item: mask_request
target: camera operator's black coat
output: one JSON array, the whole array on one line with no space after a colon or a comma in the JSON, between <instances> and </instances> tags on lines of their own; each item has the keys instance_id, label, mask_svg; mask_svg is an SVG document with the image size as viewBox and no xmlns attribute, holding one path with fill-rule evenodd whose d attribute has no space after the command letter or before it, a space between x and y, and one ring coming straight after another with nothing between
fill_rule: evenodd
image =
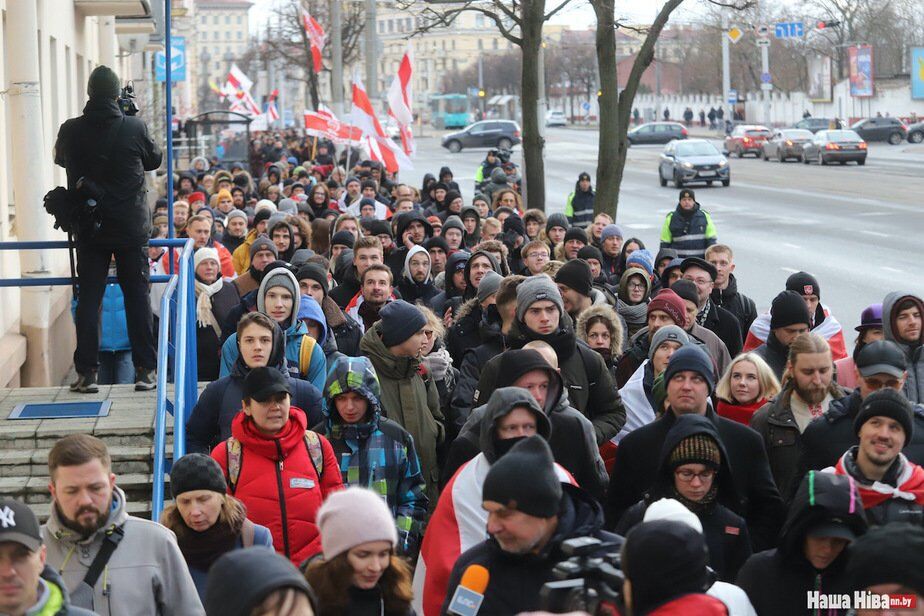
<instances>
[{"instance_id":1,"label":"camera operator's black coat","mask_svg":"<svg viewBox=\"0 0 924 616\"><path fill-rule=\"evenodd\" d=\"M145 172L157 169L161 165L162 153L150 136L146 124L138 117L125 116L121 126L113 139L108 159L100 165L100 157L106 155L105 150L111 125L119 122L123 115L116 100L94 98L87 102L82 116L68 120L60 127L55 148L55 164L66 168L68 189L73 190L80 177L90 177L105 193L99 201L100 229L90 237L80 238L96 245L117 248L143 245L151 238L151 215L145 199Z\"/></svg>"},{"instance_id":2,"label":"camera operator's black coat","mask_svg":"<svg viewBox=\"0 0 924 616\"><path fill-rule=\"evenodd\" d=\"M755 552L774 546L783 515L783 503L772 477L766 453L759 435L751 428L719 416L709 407L705 416L715 425L728 456L728 462L737 493L737 498L719 493L719 502L746 519ZM627 509L640 500L655 481L659 463L660 451L675 420L675 414L669 410L660 418L630 433L620 442L607 496L606 513L609 528L613 528Z\"/></svg>"},{"instance_id":3,"label":"camera operator's black coat","mask_svg":"<svg viewBox=\"0 0 924 616\"><path fill-rule=\"evenodd\" d=\"M483 565L490 573L489 581L479 613L499 616L537 610L541 608L540 590L546 582L552 581L552 569L558 563L567 559L560 549L561 543L568 539L590 536L612 545L600 549L596 556L620 552L623 538L603 530L603 512L598 502L586 492L574 486L562 483L563 493L558 516L558 526L551 540L539 554L513 554L504 552L493 538L479 543L462 554L456 562L451 573L441 614L446 614L453 595L467 567L473 564Z\"/></svg>"}]
</instances>

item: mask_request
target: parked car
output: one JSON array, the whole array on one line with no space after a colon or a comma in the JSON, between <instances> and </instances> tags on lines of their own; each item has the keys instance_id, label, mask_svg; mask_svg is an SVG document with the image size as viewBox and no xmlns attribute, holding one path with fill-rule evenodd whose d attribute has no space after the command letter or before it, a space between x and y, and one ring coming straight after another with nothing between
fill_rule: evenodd
<instances>
[{"instance_id":1,"label":"parked car","mask_svg":"<svg viewBox=\"0 0 924 616\"><path fill-rule=\"evenodd\" d=\"M813 140L813 133L806 129L782 129L774 131L773 136L762 144L762 155L764 160L767 161L773 158L780 162L784 162L790 158L794 158L801 161L803 145L807 142Z\"/></svg>"},{"instance_id":2,"label":"parked car","mask_svg":"<svg viewBox=\"0 0 924 616\"><path fill-rule=\"evenodd\" d=\"M885 141L892 145L899 145L906 137L908 129L899 119L891 117L875 117L857 121L850 128L866 141Z\"/></svg>"},{"instance_id":3,"label":"parked car","mask_svg":"<svg viewBox=\"0 0 924 616\"><path fill-rule=\"evenodd\" d=\"M720 181L723 186L730 186L730 170L728 161L711 142L703 139L674 140L666 145L660 157L658 173L661 186L666 186L669 181L673 181L678 188L693 182L703 182L711 186L715 181Z\"/></svg>"},{"instance_id":4,"label":"parked car","mask_svg":"<svg viewBox=\"0 0 924 616\"><path fill-rule=\"evenodd\" d=\"M454 153L461 151L464 147L474 148L489 147L497 147L503 149L509 149L514 145L521 143L520 127L516 122L509 120L489 120L476 122L460 131L445 135L442 139L442 146Z\"/></svg>"},{"instance_id":5,"label":"parked car","mask_svg":"<svg viewBox=\"0 0 924 616\"><path fill-rule=\"evenodd\" d=\"M756 157L761 156L762 148L763 143L772 136L772 131L763 125L743 124L735 127L729 136L727 136L724 143L725 152L731 155L737 155L740 159L746 154L752 154Z\"/></svg>"},{"instance_id":6,"label":"parked car","mask_svg":"<svg viewBox=\"0 0 924 616\"><path fill-rule=\"evenodd\" d=\"M859 165L865 165L867 154L867 143L855 131L848 129L826 130L817 132L811 141L803 145L803 163L808 164L815 162L822 165L826 165L831 162L838 162L845 165L848 161L855 161Z\"/></svg>"},{"instance_id":7,"label":"parked car","mask_svg":"<svg viewBox=\"0 0 924 616\"><path fill-rule=\"evenodd\" d=\"M793 128L808 130L815 133L821 130L831 130L844 128L843 122L835 118L823 118L807 117L809 118L804 118L793 125Z\"/></svg>"},{"instance_id":8,"label":"parked car","mask_svg":"<svg viewBox=\"0 0 924 616\"><path fill-rule=\"evenodd\" d=\"M924 141L924 122L917 122L919 123L912 124L908 126L907 137L908 142L916 144Z\"/></svg>"},{"instance_id":9,"label":"parked car","mask_svg":"<svg viewBox=\"0 0 924 616\"><path fill-rule=\"evenodd\" d=\"M627 136L630 145L643 144L665 144L676 139L687 139L688 135L688 131L682 124L674 122L653 122L641 125L628 131Z\"/></svg>"},{"instance_id":10,"label":"parked car","mask_svg":"<svg viewBox=\"0 0 924 616\"><path fill-rule=\"evenodd\" d=\"M545 123L546 127L550 127L559 126L563 127L567 126L567 121L563 111L551 110L546 113Z\"/></svg>"}]
</instances>

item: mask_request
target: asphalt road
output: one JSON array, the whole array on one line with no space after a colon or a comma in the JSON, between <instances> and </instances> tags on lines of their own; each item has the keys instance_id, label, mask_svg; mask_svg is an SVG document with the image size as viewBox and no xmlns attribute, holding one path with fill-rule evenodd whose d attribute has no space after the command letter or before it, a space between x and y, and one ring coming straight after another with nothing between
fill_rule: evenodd
<instances>
[{"instance_id":1,"label":"asphalt road","mask_svg":"<svg viewBox=\"0 0 924 616\"><path fill-rule=\"evenodd\" d=\"M818 277L823 301L848 330L858 324L860 312L867 305L881 300L887 292L902 288L924 296L924 277L919 275L924 250L924 145L903 145L871 144L866 166L808 166L794 162L781 164L748 158L731 160L731 187L694 186L699 203L713 215L720 243L730 244L736 254L736 273L741 291L755 299L759 310L765 310L790 274L803 269ZM657 161L662 146L631 147L620 194L617 221L629 235L637 236L655 253L664 216L676 206L677 188L658 186ZM548 129L546 139L547 212L561 211L579 173L585 170L595 177L597 131L573 128ZM441 165L450 165L467 201L472 195L474 173L487 151L483 149L452 154L439 146L439 137L430 135L419 138L414 172L406 180L418 183L425 171L436 173ZM521 164L521 150L515 147L514 159ZM845 335L850 345L854 336L851 331Z\"/></svg>"}]
</instances>

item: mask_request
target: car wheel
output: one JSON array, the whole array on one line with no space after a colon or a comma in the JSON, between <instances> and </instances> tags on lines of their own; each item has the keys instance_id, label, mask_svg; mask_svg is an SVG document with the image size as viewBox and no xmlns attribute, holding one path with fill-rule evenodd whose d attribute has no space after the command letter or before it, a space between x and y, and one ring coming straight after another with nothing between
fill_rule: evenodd
<instances>
[{"instance_id":1,"label":"car wheel","mask_svg":"<svg viewBox=\"0 0 924 616\"><path fill-rule=\"evenodd\" d=\"M769 158L767 154L766 155L766 151L762 150L762 159L765 161L769 161Z\"/></svg>"},{"instance_id":2,"label":"car wheel","mask_svg":"<svg viewBox=\"0 0 924 616\"><path fill-rule=\"evenodd\" d=\"M810 160L804 153L802 157L802 161L805 165L809 165L810 164Z\"/></svg>"},{"instance_id":3,"label":"car wheel","mask_svg":"<svg viewBox=\"0 0 924 616\"><path fill-rule=\"evenodd\" d=\"M659 168L658 173L660 186L665 187L666 187L668 182L663 176Z\"/></svg>"},{"instance_id":4,"label":"car wheel","mask_svg":"<svg viewBox=\"0 0 924 616\"><path fill-rule=\"evenodd\" d=\"M899 145L902 140L902 136L899 132L894 132L889 135L888 142L891 145Z\"/></svg>"},{"instance_id":5,"label":"car wheel","mask_svg":"<svg viewBox=\"0 0 924 616\"><path fill-rule=\"evenodd\" d=\"M448 150L452 153L459 153L462 149L462 144L456 140L452 140L446 146Z\"/></svg>"},{"instance_id":6,"label":"car wheel","mask_svg":"<svg viewBox=\"0 0 924 616\"><path fill-rule=\"evenodd\" d=\"M714 182L715 181L710 180L706 182L707 186L713 186Z\"/></svg>"},{"instance_id":7,"label":"car wheel","mask_svg":"<svg viewBox=\"0 0 924 616\"><path fill-rule=\"evenodd\" d=\"M840 165L846 165L847 161L843 160L844 161L839 161Z\"/></svg>"},{"instance_id":8,"label":"car wheel","mask_svg":"<svg viewBox=\"0 0 924 616\"><path fill-rule=\"evenodd\" d=\"M726 180L722 180L722 184L724 187L728 187L730 184L730 179Z\"/></svg>"},{"instance_id":9,"label":"car wheel","mask_svg":"<svg viewBox=\"0 0 924 616\"><path fill-rule=\"evenodd\" d=\"M921 143L924 139L924 132L913 132L908 135L908 142L916 144Z\"/></svg>"},{"instance_id":10,"label":"car wheel","mask_svg":"<svg viewBox=\"0 0 924 616\"><path fill-rule=\"evenodd\" d=\"M675 175L674 178L674 182L676 187L681 189L684 185L684 181L679 177Z\"/></svg>"},{"instance_id":11,"label":"car wheel","mask_svg":"<svg viewBox=\"0 0 924 616\"><path fill-rule=\"evenodd\" d=\"M510 139L506 138L501 138L498 142L497 144L499 148L504 149L509 149L512 147L512 143Z\"/></svg>"},{"instance_id":12,"label":"car wheel","mask_svg":"<svg viewBox=\"0 0 924 616\"><path fill-rule=\"evenodd\" d=\"M866 159L864 158L857 160L857 164L860 166L864 166L866 162Z\"/></svg>"}]
</instances>

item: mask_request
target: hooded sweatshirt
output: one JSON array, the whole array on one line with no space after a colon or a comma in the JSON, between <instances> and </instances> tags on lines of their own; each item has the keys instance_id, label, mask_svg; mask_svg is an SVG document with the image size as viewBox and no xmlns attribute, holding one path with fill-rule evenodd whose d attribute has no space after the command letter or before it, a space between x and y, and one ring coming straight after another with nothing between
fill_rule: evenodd
<instances>
[{"instance_id":1,"label":"hooded sweatshirt","mask_svg":"<svg viewBox=\"0 0 924 616\"><path fill-rule=\"evenodd\" d=\"M403 274L398 283L397 286L402 298L406 301L413 304L420 302L426 305L439 293L433 284L431 273L431 260L428 252L423 246L415 245L407 253L405 260ZM427 258L427 272L423 282L417 282L412 278L409 265L411 258L418 254L424 254Z\"/></svg>"},{"instance_id":2,"label":"hooded sweatshirt","mask_svg":"<svg viewBox=\"0 0 924 616\"><path fill-rule=\"evenodd\" d=\"M741 569L736 583L745 591L758 614L806 614L806 592L815 591L825 594L853 593L854 588L844 573L850 552L846 549L824 570L816 570L805 557L803 552L806 534L815 525L836 519L847 525L858 536L866 531L867 522L855 483L828 473L811 472L801 483L791 504L788 517L780 535L779 547L754 554ZM820 615L830 612L811 612Z\"/></svg>"},{"instance_id":3,"label":"hooded sweatshirt","mask_svg":"<svg viewBox=\"0 0 924 616\"><path fill-rule=\"evenodd\" d=\"M907 378L903 388L903 392L909 400L915 403L924 403L924 352L921 347L924 342L924 327L922 327L917 341L911 342L898 339L896 333L895 322L898 312L897 307L906 300L914 301L922 318L924 318L924 302L920 297L904 292L894 292L888 294L883 301L883 331L886 340L890 340L898 344L905 354L907 362Z\"/></svg>"},{"instance_id":4,"label":"hooded sweatshirt","mask_svg":"<svg viewBox=\"0 0 924 616\"><path fill-rule=\"evenodd\" d=\"M93 611L102 616L118 616L126 614L145 616L196 616L205 614L194 584L173 533L159 523L128 515L125 493L115 486L112 496L112 504L105 525L86 538L64 525L54 506L48 520L41 530L47 552L46 565L59 572L73 604ZM122 526L125 535L107 563L105 574L100 576L92 592L75 594L103 543L107 532L115 526Z\"/></svg>"},{"instance_id":5,"label":"hooded sweatshirt","mask_svg":"<svg viewBox=\"0 0 924 616\"><path fill-rule=\"evenodd\" d=\"M298 318L300 303L299 285L294 275L287 268L276 268L264 276L257 293L257 310L266 314L265 297L269 289L278 286L285 286L294 289L292 310L284 322L278 324L284 331L286 339L286 349L285 354L289 372L292 376L307 380L319 390L323 390L327 370L325 354L321 346L308 335L307 327ZM236 332L226 340L222 348L222 359L220 376L224 377L230 374L231 368L235 362L239 353ZM301 360L302 344L307 344L311 348L306 370L302 370L302 366L305 362ZM277 279L281 277L287 279L288 285L280 285Z\"/></svg>"}]
</instances>

